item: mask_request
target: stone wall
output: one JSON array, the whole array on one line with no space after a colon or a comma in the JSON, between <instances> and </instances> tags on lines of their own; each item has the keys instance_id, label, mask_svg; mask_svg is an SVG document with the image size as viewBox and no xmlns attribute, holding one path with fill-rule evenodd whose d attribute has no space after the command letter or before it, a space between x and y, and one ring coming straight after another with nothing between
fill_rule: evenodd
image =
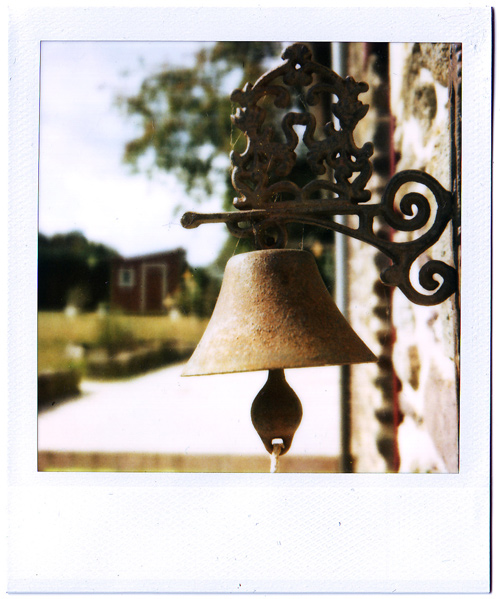
<instances>
[{"instance_id":1,"label":"stone wall","mask_svg":"<svg viewBox=\"0 0 500 599\"><path fill-rule=\"evenodd\" d=\"M386 356L391 335L390 321L391 305L391 289L380 284L377 258L382 255L369 244L350 239L348 243L348 274L349 318L352 326L379 358L379 364L356 365L352 367L351 417L352 426L351 450L355 460L355 469L359 472L382 472L395 469L392 464L388 464L380 450L380 441L385 451L394 454L395 440L391 425L381 425L375 414L386 406L387 390L392 395L392 390L380 385L387 374L379 366ZM388 129L388 85L385 79L383 61L367 52L364 44L350 44L347 73L359 81L366 81L370 85L368 92L359 97L361 101L370 106L367 116L357 125L355 141L359 147L368 141L373 141L375 146L372 160L374 171L368 185L372 195L372 201L378 202L390 174L387 169ZM352 219L351 226L356 227L356 220Z\"/></svg>"},{"instance_id":2,"label":"stone wall","mask_svg":"<svg viewBox=\"0 0 500 599\"><path fill-rule=\"evenodd\" d=\"M378 364L353 367L352 450L358 472L394 471L409 472L456 472L458 468L458 385L457 300L454 296L435 308L414 305L397 289L383 288L378 281L385 260L375 249L355 241L349 241L349 267L350 317L352 326L381 359ZM356 79L369 82L370 90L359 99L370 105L370 110L356 130L358 146L371 139L375 142L374 174L369 184L374 201L380 201L381 194L392 173L407 169L423 170L432 175L449 191L453 188L450 151L451 143L449 92L450 66L450 46L446 44L412 44L349 44L348 73ZM453 232L450 225L438 243L426 253L427 258L436 258L454 266ZM396 233L393 239L403 242L423 232ZM424 193L424 187L410 190Z\"/></svg>"}]
</instances>

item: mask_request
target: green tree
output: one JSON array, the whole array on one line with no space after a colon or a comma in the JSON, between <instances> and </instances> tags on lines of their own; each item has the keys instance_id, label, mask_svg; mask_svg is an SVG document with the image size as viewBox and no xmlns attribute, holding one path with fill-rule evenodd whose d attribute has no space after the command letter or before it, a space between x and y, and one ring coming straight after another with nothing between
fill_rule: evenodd
<instances>
[{"instance_id":1,"label":"green tree","mask_svg":"<svg viewBox=\"0 0 500 599\"><path fill-rule=\"evenodd\" d=\"M96 308L99 303L109 301L110 262L113 257L118 256L117 252L103 244L88 241L81 232L75 231L65 234L57 234L51 237L39 233L38 240L38 305L40 310L61 310L71 303L83 309L92 310Z\"/></svg>"},{"instance_id":2,"label":"green tree","mask_svg":"<svg viewBox=\"0 0 500 599\"><path fill-rule=\"evenodd\" d=\"M244 139L238 139L239 131L233 132L230 117L233 107L229 97L232 90L247 81L254 81L265 71L264 62L271 57L276 58L281 50L281 44L276 42L217 42L210 46L203 46L197 54L194 67L169 67L145 79L138 93L131 97L119 97L118 103L130 117L139 119L140 135L126 144L123 160L135 169L152 173L155 168L174 173L184 184L187 192L202 196L213 192L216 181L223 181L226 187L226 205L232 201L233 192L230 180L229 153L235 147L241 151L244 147Z\"/></svg>"}]
</instances>

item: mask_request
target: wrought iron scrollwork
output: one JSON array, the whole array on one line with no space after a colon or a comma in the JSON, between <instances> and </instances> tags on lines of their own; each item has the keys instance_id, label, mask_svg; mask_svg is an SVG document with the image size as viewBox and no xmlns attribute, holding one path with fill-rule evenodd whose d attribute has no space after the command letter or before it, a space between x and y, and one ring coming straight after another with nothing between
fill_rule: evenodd
<instances>
[{"instance_id":1,"label":"wrought iron scrollwork","mask_svg":"<svg viewBox=\"0 0 500 599\"><path fill-rule=\"evenodd\" d=\"M422 265L419 272L419 283L430 295L423 294L415 289L410 279L410 270L412 266L423 253L435 244L441 236L452 216L453 204L453 195L443 188L436 179L424 172L416 170L407 170L396 174L390 181L384 192L380 206L380 214L392 228L398 231L417 231L430 224L428 230L414 240L399 243L395 242L371 243L393 260L393 264L381 274L381 279L385 284L397 286L414 303L425 305L434 305L440 303L456 292L457 280L455 269L440 260L429 260ZM433 195L436 203L436 212L432 223L431 207L429 201L423 194L411 192L403 196L399 205L399 212L395 208L395 197L401 186L410 182L424 184ZM434 277L440 277L441 282Z\"/></svg>"},{"instance_id":2,"label":"wrought iron scrollwork","mask_svg":"<svg viewBox=\"0 0 500 599\"><path fill-rule=\"evenodd\" d=\"M185 228L194 228L204 223L225 222L231 234L239 238L253 237L259 249L283 248L287 241L287 224L292 222L318 226L332 230L370 244L390 258L393 264L381 274L381 280L388 285L397 286L412 302L423 305L434 305L442 302L453 294L457 287L457 274L454 268L439 260L428 260L419 266L418 261L439 239L453 216L453 195L428 173L416 170L406 170L394 175L384 190L380 203L367 203L371 192L365 188L373 170L369 159L374 149L370 142L358 149L353 138L353 130L369 108L358 100L358 95L368 89L367 83L358 83L349 77L345 79L323 66L311 61L311 54L305 45L297 44L285 49L283 65L263 75L254 85L248 84L241 90L234 91L231 98L241 106L233 117L233 123L246 134L247 146L243 153L232 152L232 182L239 195L233 202L238 211L212 214L186 213L180 221ZM308 106L315 106L320 94L325 92L338 99L332 103L332 111L338 122L326 123L323 139L315 139L316 121L313 114L290 112L283 117L281 126L286 142L275 141L275 132L271 125L263 127L267 112L257 103L265 97L272 97L275 107L286 108L290 103L290 93L284 85L309 87L305 95ZM285 178L290 174L296 161L295 149L299 139L293 127L298 124L305 126L303 141L307 148L307 161L314 177L302 187ZM414 239L398 242L378 235L375 227L376 219L381 219L395 231L415 233ZM425 194L409 191L397 202L396 197L402 186L409 183L422 184L434 198L432 206ZM335 222L334 215L357 215L357 227ZM411 281L410 272L414 265L419 269L418 281L425 293L417 290ZM331 179L317 178L330 168Z\"/></svg>"},{"instance_id":3,"label":"wrought iron scrollwork","mask_svg":"<svg viewBox=\"0 0 500 599\"><path fill-rule=\"evenodd\" d=\"M242 90L234 90L230 99L241 106L232 117L232 123L245 133L248 145L243 153L231 152L231 160L233 165L232 180L234 188L239 194L233 204L239 209L253 209L262 207L274 200L278 194L292 195L295 201L306 200L314 193L323 190L340 198L356 202L364 202L370 200L370 192L364 188L372 173L372 167L369 159L373 152L373 145L369 142L358 148L354 141L353 132L357 124L366 114L369 107L357 99L359 94L368 90L368 86L365 82L358 83L349 77L343 79L333 71L311 60L311 52L305 44L294 44L283 52L284 65L264 74L253 86L248 82ZM282 118L281 127L286 142L276 141L278 135L271 124L265 126L266 110L258 103L271 97L275 107L284 109L291 106L291 94L288 88L307 87L303 103L311 107L317 105L321 94L330 94L338 99L332 103L332 111L339 124L337 129L331 121L325 125L323 139L315 139L316 119L311 112L289 112ZM298 137L294 129L295 125L305 126L303 141L308 150L306 160L314 176L325 174L327 167L332 169L333 181L314 179L302 188L290 180L282 180L291 173L297 158L295 151L298 143ZM281 178L277 182L269 183L273 175Z\"/></svg>"}]
</instances>

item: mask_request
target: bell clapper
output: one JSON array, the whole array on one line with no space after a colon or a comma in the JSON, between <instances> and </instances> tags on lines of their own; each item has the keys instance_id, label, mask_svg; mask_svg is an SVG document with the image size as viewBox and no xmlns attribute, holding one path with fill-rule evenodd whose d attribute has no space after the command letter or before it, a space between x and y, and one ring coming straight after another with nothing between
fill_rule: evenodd
<instances>
[{"instance_id":1,"label":"bell clapper","mask_svg":"<svg viewBox=\"0 0 500 599\"><path fill-rule=\"evenodd\" d=\"M266 449L272 456L284 455L290 448L293 437L301 421L302 415L302 407L299 399L293 390L286 381L283 369L269 370L267 382L257 395L252 405L251 416L252 422Z\"/></svg>"},{"instance_id":2,"label":"bell clapper","mask_svg":"<svg viewBox=\"0 0 500 599\"><path fill-rule=\"evenodd\" d=\"M279 472L278 471L279 466L278 461L281 451L284 446L283 439L279 438L272 439L273 450L271 456L271 465L270 472L273 473Z\"/></svg>"}]
</instances>

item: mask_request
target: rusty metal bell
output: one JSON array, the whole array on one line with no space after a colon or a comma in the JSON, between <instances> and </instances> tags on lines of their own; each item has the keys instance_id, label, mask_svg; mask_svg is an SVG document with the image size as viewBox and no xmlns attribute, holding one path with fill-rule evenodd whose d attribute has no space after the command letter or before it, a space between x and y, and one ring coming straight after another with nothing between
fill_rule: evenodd
<instances>
[{"instance_id":1,"label":"rusty metal bell","mask_svg":"<svg viewBox=\"0 0 500 599\"><path fill-rule=\"evenodd\" d=\"M186 376L346 364L376 361L376 357L352 329L331 298L311 254L300 250L277 249L250 252L232 257L227 263L222 286L212 317L202 338L182 374Z\"/></svg>"},{"instance_id":2,"label":"rusty metal bell","mask_svg":"<svg viewBox=\"0 0 500 599\"><path fill-rule=\"evenodd\" d=\"M376 357L354 332L330 297L312 255L304 251L278 249L257 251L235 256L228 261L221 290L212 317L200 342L184 370L183 376L218 374L262 370L269 370L268 380L253 402L251 413L252 422L267 451L275 457L285 454L289 449L302 417L302 404L285 379L284 369L377 361Z\"/></svg>"}]
</instances>

